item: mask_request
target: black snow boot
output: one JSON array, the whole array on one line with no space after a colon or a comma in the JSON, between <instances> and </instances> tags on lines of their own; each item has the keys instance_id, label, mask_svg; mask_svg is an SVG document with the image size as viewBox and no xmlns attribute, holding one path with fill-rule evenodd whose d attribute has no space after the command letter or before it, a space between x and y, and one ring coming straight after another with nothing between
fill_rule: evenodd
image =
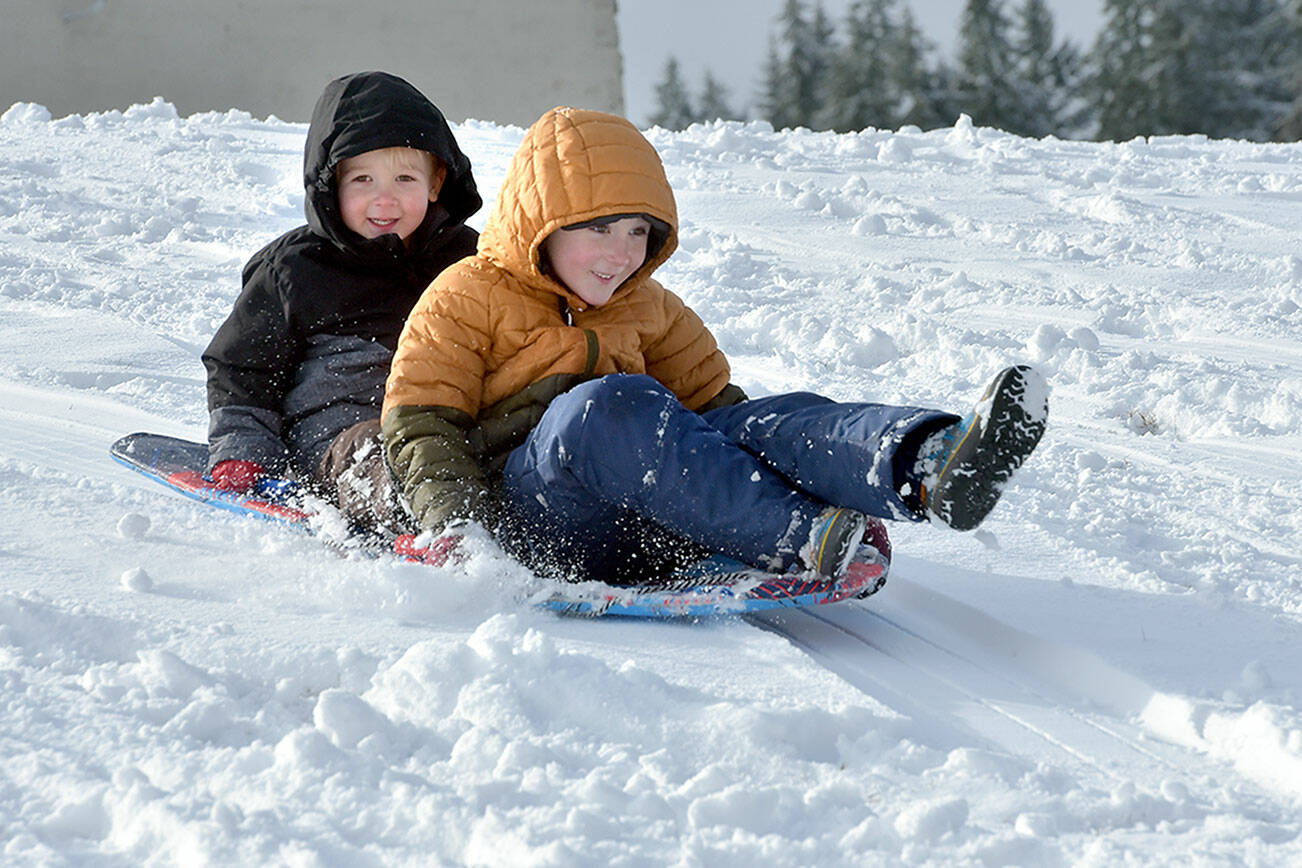
<instances>
[{"instance_id":1,"label":"black snow boot","mask_svg":"<svg viewBox=\"0 0 1302 868\"><path fill-rule=\"evenodd\" d=\"M932 435L921 448L913 477L920 480L921 503L928 514L959 531L975 529L995 506L1007 481L1037 446L1047 424L1049 386L1042 375L1026 365L1005 368L995 378L965 419Z\"/></svg>"}]
</instances>

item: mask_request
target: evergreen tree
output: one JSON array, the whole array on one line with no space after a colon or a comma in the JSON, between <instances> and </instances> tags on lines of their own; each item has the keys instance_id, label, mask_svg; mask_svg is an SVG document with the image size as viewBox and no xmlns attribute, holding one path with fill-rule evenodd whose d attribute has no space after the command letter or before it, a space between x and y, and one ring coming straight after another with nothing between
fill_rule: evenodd
<instances>
[{"instance_id":1,"label":"evergreen tree","mask_svg":"<svg viewBox=\"0 0 1302 868\"><path fill-rule=\"evenodd\" d=\"M729 106L726 88L715 78L711 71L707 70L704 76L701 94L696 104L695 118L700 121L725 120L737 119L737 116Z\"/></svg>"},{"instance_id":2,"label":"evergreen tree","mask_svg":"<svg viewBox=\"0 0 1302 868\"><path fill-rule=\"evenodd\" d=\"M893 19L896 0L856 0L848 10L845 23L846 41L831 61L826 102L821 118L826 126L839 131L852 131L871 127L891 129L896 127L904 105L899 82L892 64L899 54L896 44L900 37Z\"/></svg>"},{"instance_id":3,"label":"evergreen tree","mask_svg":"<svg viewBox=\"0 0 1302 868\"><path fill-rule=\"evenodd\" d=\"M1277 0L1200 0L1184 3L1165 0L1154 17L1152 46L1160 95L1158 120L1161 133L1204 133L1215 138L1267 138L1285 97L1280 72L1271 69L1275 52L1268 26L1278 10Z\"/></svg>"},{"instance_id":4,"label":"evergreen tree","mask_svg":"<svg viewBox=\"0 0 1302 868\"><path fill-rule=\"evenodd\" d=\"M1010 38L1010 23L999 0L967 0L960 20L958 61L959 91L964 111L978 124L1018 132L1030 126L1020 106Z\"/></svg>"},{"instance_id":5,"label":"evergreen tree","mask_svg":"<svg viewBox=\"0 0 1302 868\"><path fill-rule=\"evenodd\" d=\"M1097 117L1096 137L1109 140L1124 140L1149 133L1149 122L1155 107L1146 77L1149 54L1147 46L1151 0L1104 0L1104 24L1091 55L1092 69L1088 86Z\"/></svg>"},{"instance_id":6,"label":"evergreen tree","mask_svg":"<svg viewBox=\"0 0 1302 868\"><path fill-rule=\"evenodd\" d=\"M1081 85L1081 58L1076 48L1069 42L1056 43L1052 16L1043 0L1025 0L1016 11L1015 34L1012 45L1018 84L1018 114L1022 121L1021 134L1038 138L1050 135L1068 137L1082 133L1087 110L1078 95Z\"/></svg>"},{"instance_id":7,"label":"evergreen tree","mask_svg":"<svg viewBox=\"0 0 1302 868\"><path fill-rule=\"evenodd\" d=\"M1267 139L1285 112L1289 97L1286 59L1296 55L1298 43L1281 26L1279 0L1150 0L1142 4L1132 0L1109 0L1106 11L1121 13L1104 32L1096 49L1095 91L1099 104L1099 133L1106 138L1126 138L1136 135L1206 134L1218 138Z\"/></svg>"},{"instance_id":8,"label":"evergreen tree","mask_svg":"<svg viewBox=\"0 0 1302 868\"><path fill-rule=\"evenodd\" d=\"M1227 34L1228 38L1222 43L1214 76L1218 100L1211 108L1218 125L1206 130L1211 135L1265 141L1277 134L1281 118L1287 115L1296 92L1292 87L1293 71L1288 67L1302 62L1302 30L1288 28L1286 7L1278 0L1221 0L1213 5L1209 32Z\"/></svg>"},{"instance_id":9,"label":"evergreen tree","mask_svg":"<svg viewBox=\"0 0 1302 868\"><path fill-rule=\"evenodd\" d=\"M796 126L793 120L794 112L790 111L789 84L786 75L785 63L778 48L776 38L770 37L764 68L764 83L759 102L759 109L763 117L769 121L776 130Z\"/></svg>"},{"instance_id":10,"label":"evergreen tree","mask_svg":"<svg viewBox=\"0 0 1302 868\"><path fill-rule=\"evenodd\" d=\"M929 56L934 49L920 31L908 6L896 0L856 0L848 11L844 25L845 43L833 56L821 125L844 132L872 127L892 130L908 124L928 129L951 124L959 112L953 89L953 73L941 64L929 66Z\"/></svg>"},{"instance_id":11,"label":"evergreen tree","mask_svg":"<svg viewBox=\"0 0 1302 868\"><path fill-rule=\"evenodd\" d=\"M686 88L683 83L676 58L671 55L667 60L663 77L655 89L657 107L650 119L651 125L662 127L669 130L682 130L691 124L695 117Z\"/></svg>"},{"instance_id":12,"label":"evergreen tree","mask_svg":"<svg viewBox=\"0 0 1302 868\"><path fill-rule=\"evenodd\" d=\"M835 26L827 16L821 0L816 0L814 13L810 28L810 42L808 49L810 110L808 114L809 126L814 129L829 129L827 125L819 122L820 115L824 114L830 98L830 77L832 61L838 51L835 42Z\"/></svg>"},{"instance_id":13,"label":"evergreen tree","mask_svg":"<svg viewBox=\"0 0 1302 868\"><path fill-rule=\"evenodd\" d=\"M1206 44L1209 35L1206 31L1208 0L1159 0L1154 7L1148 30L1147 59L1148 85L1153 91L1153 107L1148 135L1192 134L1205 131L1207 119L1203 110L1220 97L1212 92L1215 85L1211 73L1218 64L1214 46Z\"/></svg>"},{"instance_id":14,"label":"evergreen tree","mask_svg":"<svg viewBox=\"0 0 1302 868\"><path fill-rule=\"evenodd\" d=\"M1302 141L1302 52L1297 48L1302 45L1302 0L1288 0L1279 11L1276 31L1284 47L1277 59L1285 97L1276 122L1273 138L1280 141Z\"/></svg>"},{"instance_id":15,"label":"evergreen tree","mask_svg":"<svg viewBox=\"0 0 1302 868\"><path fill-rule=\"evenodd\" d=\"M913 125L925 130L953 124L962 110L957 91L957 76L952 68L938 61L934 67L927 62L934 49L926 39L917 25L910 8L905 5L891 50L890 67L899 92L901 103L897 110L898 126Z\"/></svg>"},{"instance_id":16,"label":"evergreen tree","mask_svg":"<svg viewBox=\"0 0 1302 868\"><path fill-rule=\"evenodd\" d=\"M781 129L808 126L808 118L814 110L814 88L810 79L811 65L808 61L808 49L811 42L809 23L805 17L803 3L798 0L787 0L779 16L780 39L785 51L781 54L779 79L782 102L779 111L773 119L774 128Z\"/></svg>"},{"instance_id":17,"label":"evergreen tree","mask_svg":"<svg viewBox=\"0 0 1302 868\"><path fill-rule=\"evenodd\" d=\"M834 30L823 10L821 2L817 3L812 19L806 16L804 3L799 0L787 0L778 18L780 43L771 41L765 73L765 88L761 106L775 128L814 127L822 108L825 97Z\"/></svg>"}]
</instances>

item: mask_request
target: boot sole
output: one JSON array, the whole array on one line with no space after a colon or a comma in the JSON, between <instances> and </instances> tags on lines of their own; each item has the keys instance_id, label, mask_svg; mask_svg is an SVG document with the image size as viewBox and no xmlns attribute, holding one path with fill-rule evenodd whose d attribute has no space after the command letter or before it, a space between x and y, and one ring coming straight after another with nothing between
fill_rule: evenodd
<instances>
[{"instance_id":1,"label":"boot sole","mask_svg":"<svg viewBox=\"0 0 1302 868\"><path fill-rule=\"evenodd\" d=\"M1046 427L1048 408L1048 386L1041 374L1026 366L1016 366L1007 369L998 376L977 404L976 419L939 474L939 480L928 496L929 509L950 527L962 531L974 529L984 520L1000 498L1004 485L1036 447Z\"/></svg>"},{"instance_id":2,"label":"boot sole","mask_svg":"<svg viewBox=\"0 0 1302 868\"><path fill-rule=\"evenodd\" d=\"M814 571L828 579L836 579L842 575L852 560L866 531L866 518L856 518L851 511L843 509L837 513L818 543L814 559L817 565Z\"/></svg>"}]
</instances>

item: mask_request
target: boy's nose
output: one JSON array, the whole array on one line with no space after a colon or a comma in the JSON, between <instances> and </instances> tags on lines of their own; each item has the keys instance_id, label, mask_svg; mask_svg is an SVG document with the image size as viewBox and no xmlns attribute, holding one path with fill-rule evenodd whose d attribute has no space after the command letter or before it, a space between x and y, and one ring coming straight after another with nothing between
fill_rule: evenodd
<instances>
[{"instance_id":1,"label":"boy's nose","mask_svg":"<svg viewBox=\"0 0 1302 868\"><path fill-rule=\"evenodd\" d=\"M611 245L611 256L621 264L625 264L634 258L636 243L631 240L620 239Z\"/></svg>"}]
</instances>

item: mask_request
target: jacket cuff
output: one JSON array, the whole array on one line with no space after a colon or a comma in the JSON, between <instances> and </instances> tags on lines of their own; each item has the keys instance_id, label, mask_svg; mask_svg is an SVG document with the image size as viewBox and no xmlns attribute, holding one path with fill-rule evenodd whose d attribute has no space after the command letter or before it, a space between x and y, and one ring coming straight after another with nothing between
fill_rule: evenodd
<instances>
[{"instance_id":1,"label":"jacket cuff","mask_svg":"<svg viewBox=\"0 0 1302 868\"><path fill-rule=\"evenodd\" d=\"M749 399L746 394L739 386L729 383L713 398L695 412L702 414L721 407L736 405Z\"/></svg>"}]
</instances>

